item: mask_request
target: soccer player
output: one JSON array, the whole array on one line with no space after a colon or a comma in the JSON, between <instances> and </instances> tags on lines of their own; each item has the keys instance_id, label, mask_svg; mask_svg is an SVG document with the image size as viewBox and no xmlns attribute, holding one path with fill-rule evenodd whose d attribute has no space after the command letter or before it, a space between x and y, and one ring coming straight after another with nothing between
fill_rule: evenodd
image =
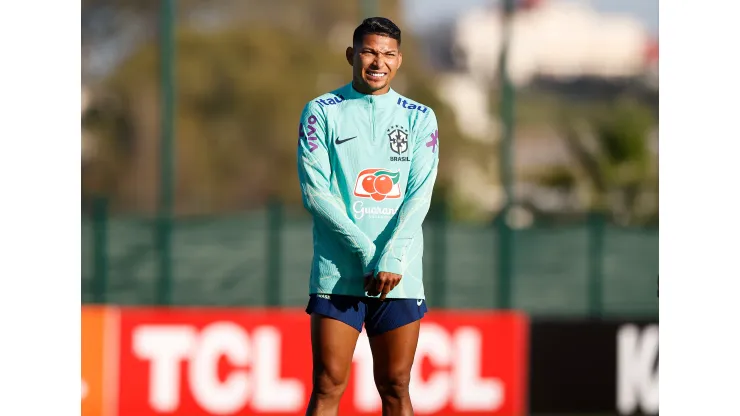
<instances>
[{"instance_id":1,"label":"soccer player","mask_svg":"<svg viewBox=\"0 0 740 416\"><path fill-rule=\"evenodd\" d=\"M304 108L299 125L298 170L304 206L313 217L314 252L306 311L310 316L313 359L313 388L306 415L337 415L339 402L348 382L354 349L364 323L374 360L374 378L382 403L383 415L413 415L408 386L420 329L420 320L427 310L422 279L422 223L428 211L437 171L439 150L437 121L432 109L397 93L389 86L402 63L400 29L387 18L376 17L364 20L355 30L351 46L346 49L346 59L352 67L352 82L310 101Z\"/></svg>"}]
</instances>

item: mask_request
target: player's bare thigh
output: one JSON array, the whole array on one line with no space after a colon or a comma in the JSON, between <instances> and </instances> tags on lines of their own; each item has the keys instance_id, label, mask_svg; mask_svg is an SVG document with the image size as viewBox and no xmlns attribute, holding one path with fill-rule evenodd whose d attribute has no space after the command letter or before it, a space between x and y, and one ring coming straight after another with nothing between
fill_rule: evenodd
<instances>
[{"instance_id":1,"label":"player's bare thigh","mask_svg":"<svg viewBox=\"0 0 740 416\"><path fill-rule=\"evenodd\" d=\"M336 414L336 407L347 385L354 352L359 333L356 329L338 320L314 313L311 316L311 331L313 366L313 387L308 414Z\"/></svg>"},{"instance_id":2,"label":"player's bare thigh","mask_svg":"<svg viewBox=\"0 0 740 416\"><path fill-rule=\"evenodd\" d=\"M385 333L374 336L369 339L374 363L374 376L377 388L384 402L384 415L388 406L399 407L400 414L405 414L411 411L408 390L410 375L418 342L420 327L420 320L413 322Z\"/></svg>"}]
</instances>

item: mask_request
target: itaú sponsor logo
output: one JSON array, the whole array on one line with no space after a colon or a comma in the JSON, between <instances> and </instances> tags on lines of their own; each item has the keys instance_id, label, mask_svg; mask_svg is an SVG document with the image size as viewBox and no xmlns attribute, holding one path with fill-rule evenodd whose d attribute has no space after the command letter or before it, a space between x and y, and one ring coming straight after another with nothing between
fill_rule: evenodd
<instances>
[{"instance_id":1,"label":"ita\u00fa sponsor logo","mask_svg":"<svg viewBox=\"0 0 740 416\"><path fill-rule=\"evenodd\" d=\"M428 107L422 105L417 103L410 102L405 99L399 98L397 102L397 105L402 107L403 108L411 110L415 110L419 111L423 113L427 113Z\"/></svg>"},{"instance_id":2,"label":"ita\u00fa sponsor logo","mask_svg":"<svg viewBox=\"0 0 740 416\"><path fill-rule=\"evenodd\" d=\"M353 205L353 211L357 220L361 219L367 216L370 218L389 218L396 214L398 209L389 207L367 206L364 205L363 201L356 201Z\"/></svg>"},{"instance_id":3,"label":"ita\u00fa sponsor logo","mask_svg":"<svg viewBox=\"0 0 740 416\"><path fill-rule=\"evenodd\" d=\"M322 98L315 100L315 102L323 106L329 106L338 104L344 101L346 99L341 95L336 95L335 97L331 98Z\"/></svg>"}]
</instances>

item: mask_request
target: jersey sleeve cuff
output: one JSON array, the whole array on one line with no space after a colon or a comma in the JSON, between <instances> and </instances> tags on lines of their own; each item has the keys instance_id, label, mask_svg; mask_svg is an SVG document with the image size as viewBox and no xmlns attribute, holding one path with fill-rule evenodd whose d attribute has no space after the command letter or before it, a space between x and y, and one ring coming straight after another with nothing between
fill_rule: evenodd
<instances>
[{"instance_id":1,"label":"jersey sleeve cuff","mask_svg":"<svg viewBox=\"0 0 740 416\"><path fill-rule=\"evenodd\" d=\"M404 261L404 257L411 243L412 239L410 238L400 238L395 240L392 244L380 257L378 267L378 272L387 272L401 275L405 272Z\"/></svg>"},{"instance_id":2,"label":"jersey sleeve cuff","mask_svg":"<svg viewBox=\"0 0 740 416\"><path fill-rule=\"evenodd\" d=\"M402 260L397 258L391 257L386 257L379 262L378 272L383 272L392 273L396 274L403 275L404 271L403 264Z\"/></svg>"}]
</instances>

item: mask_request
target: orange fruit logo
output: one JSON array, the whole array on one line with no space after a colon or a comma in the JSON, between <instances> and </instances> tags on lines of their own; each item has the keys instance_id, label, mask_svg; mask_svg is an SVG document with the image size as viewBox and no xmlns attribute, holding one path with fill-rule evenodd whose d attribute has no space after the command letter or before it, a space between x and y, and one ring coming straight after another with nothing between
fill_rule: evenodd
<instances>
[{"instance_id":1,"label":"orange fruit logo","mask_svg":"<svg viewBox=\"0 0 740 416\"><path fill-rule=\"evenodd\" d=\"M376 201L381 201L387 198L400 198L401 194L399 183L400 177L400 171L392 171L384 169L366 169L359 173L356 182L354 193L355 196L366 198L371 198Z\"/></svg>"}]
</instances>

